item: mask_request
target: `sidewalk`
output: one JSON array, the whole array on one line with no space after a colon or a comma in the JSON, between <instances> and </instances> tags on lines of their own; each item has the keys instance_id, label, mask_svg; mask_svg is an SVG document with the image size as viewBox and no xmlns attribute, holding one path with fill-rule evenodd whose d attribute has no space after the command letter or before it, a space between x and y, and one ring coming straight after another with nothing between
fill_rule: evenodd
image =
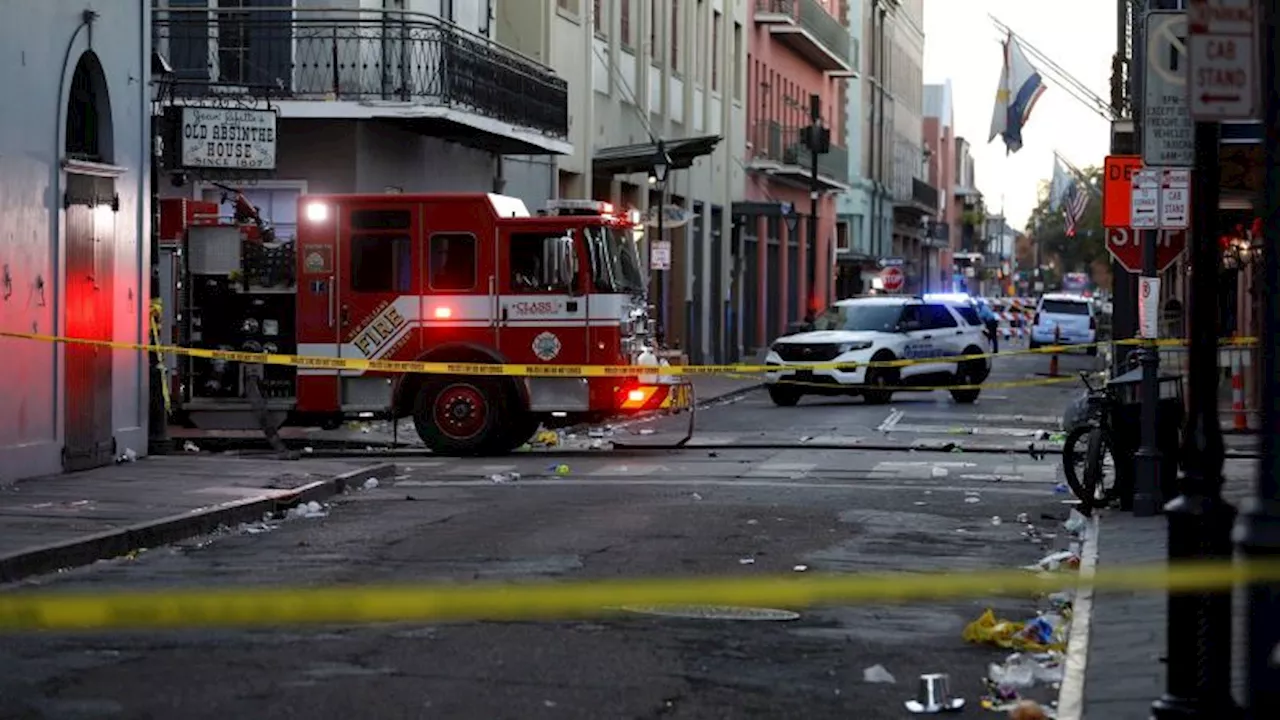
<instances>
[{"instance_id":1,"label":"sidewalk","mask_svg":"<svg viewBox=\"0 0 1280 720\"><path fill-rule=\"evenodd\" d=\"M26 480L0 486L0 583L121 555L137 549L172 542L212 531L221 525L262 519L263 515L302 501L321 500L370 477L390 477L395 466L365 460L323 459L285 460L185 454L153 457L88 471Z\"/></svg>"},{"instance_id":2,"label":"sidewalk","mask_svg":"<svg viewBox=\"0 0 1280 720\"><path fill-rule=\"evenodd\" d=\"M1082 658L1084 665L1082 698L1068 698L1066 686L1060 706L1064 710L1078 702L1082 714L1061 714L1062 720L1115 720L1148 717L1151 704L1166 690L1166 640L1167 596L1163 593L1107 593L1093 596L1090 609L1078 613L1073 623L1073 633L1083 628L1088 643ZM1098 568L1166 562L1167 558L1167 523L1165 517L1138 518L1129 513L1109 512L1098 519L1097 562ZM1227 481L1223 496L1238 508L1252 490L1256 461L1227 460L1223 468ZM1243 680L1243 641L1238 610L1234 619L1233 689L1239 702Z\"/></svg>"}]
</instances>

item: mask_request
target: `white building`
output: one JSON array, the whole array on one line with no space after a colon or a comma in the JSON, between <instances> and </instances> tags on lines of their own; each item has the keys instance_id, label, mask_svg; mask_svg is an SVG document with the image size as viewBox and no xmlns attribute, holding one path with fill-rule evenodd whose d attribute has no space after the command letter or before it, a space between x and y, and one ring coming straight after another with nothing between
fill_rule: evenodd
<instances>
[{"instance_id":1,"label":"white building","mask_svg":"<svg viewBox=\"0 0 1280 720\"><path fill-rule=\"evenodd\" d=\"M505 13L521 11L524 3L474 0L155 0L155 47L175 67L174 103L276 109L279 115L274 173L269 179L190 173L185 184L167 189L165 194L216 200L223 194L207 182L215 179L239 187L276 227L287 232L296 221L296 197L301 193L497 191L522 198L530 207L542 207L555 193L554 156L569 152L566 83L545 65L495 42L496 28L510 22Z\"/></svg>"},{"instance_id":2,"label":"white building","mask_svg":"<svg viewBox=\"0 0 1280 720\"><path fill-rule=\"evenodd\" d=\"M663 307L667 342L679 346L695 361L737 357L741 350L741 281L732 208L744 193L745 83L747 0L510 0L499 5L507 19L498 26L496 40L547 64L568 81L571 153L559 158L557 182L560 197L607 199L622 207L645 211L659 204L659 194L648 182L660 139L673 164L666 185L668 203L683 207L689 217L685 225L669 211L666 232L672 248L671 269L661 273L663 290L651 286L650 301Z\"/></svg>"},{"instance_id":3,"label":"white building","mask_svg":"<svg viewBox=\"0 0 1280 720\"><path fill-rule=\"evenodd\" d=\"M7 0L0 5L0 43L7 57L0 85L0 171L0 331L144 343L149 305L149 145L150 9L145 1ZM0 482L102 464L131 448L146 449L148 403L144 358L137 352L0 336L4 370L0 375Z\"/></svg>"}]
</instances>

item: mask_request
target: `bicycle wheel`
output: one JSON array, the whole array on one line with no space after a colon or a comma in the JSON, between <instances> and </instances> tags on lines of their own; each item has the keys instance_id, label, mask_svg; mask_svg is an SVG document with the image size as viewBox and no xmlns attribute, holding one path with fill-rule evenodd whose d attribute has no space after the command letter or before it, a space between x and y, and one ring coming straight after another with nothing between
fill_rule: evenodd
<instances>
[{"instance_id":1,"label":"bicycle wheel","mask_svg":"<svg viewBox=\"0 0 1280 720\"><path fill-rule=\"evenodd\" d=\"M1082 501L1088 503L1091 507L1100 509L1108 506L1115 497L1115 487L1117 475L1117 464L1109 440L1101 427L1095 427L1089 435L1084 470L1085 487L1088 491L1088 498L1081 497Z\"/></svg>"},{"instance_id":2,"label":"bicycle wheel","mask_svg":"<svg viewBox=\"0 0 1280 720\"><path fill-rule=\"evenodd\" d=\"M1088 438L1095 425L1088 423L1074 427L1067 436L1063 447L1062 456L1063 471L1067 485L1077 497L1086 503L1093 493L1091 486L1086 488L1084 480L1087 476L1085 469L1087 454Z\"/></svg>"}]
</instances>

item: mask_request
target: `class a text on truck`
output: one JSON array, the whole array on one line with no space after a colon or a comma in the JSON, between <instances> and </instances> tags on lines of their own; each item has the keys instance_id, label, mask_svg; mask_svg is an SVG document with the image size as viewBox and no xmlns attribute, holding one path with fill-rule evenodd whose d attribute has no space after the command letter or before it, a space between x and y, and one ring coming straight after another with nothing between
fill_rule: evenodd
<instances>
[{"instance_id":1,"label":"class a text on truck","mask_svg":"<svg viewBox=\"0 0 1280 720\"><path fill-rule=\"evenodd\" d=\"M305 195L298 200L295 237L282 239L240 192L225 188L236 209L233 217L220 217L218 203L175 199L161 201L162 259L169 314L165 339L186 347L357 360L393 360L475 364L636 366L637 375L601 377L391 373L355 369L243 363L184 356L170 359L176 418L187 426L210 430L276 428L286 425L334 428L353 418L410 418L427 447L445 454L500 454L524 445L540 427L599 421L688 403L691 394L671 377L642 373L658 363L645 303L645 276L637 255L635 221L596 201L552 201L546 210L532 215L520 199L489 193Z\"/></svg>"}]
</instances>

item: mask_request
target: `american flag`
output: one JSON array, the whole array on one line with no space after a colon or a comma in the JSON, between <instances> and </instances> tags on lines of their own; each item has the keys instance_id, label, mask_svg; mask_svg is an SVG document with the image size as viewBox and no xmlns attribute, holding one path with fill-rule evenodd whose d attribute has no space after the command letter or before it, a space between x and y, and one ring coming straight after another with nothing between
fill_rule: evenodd
<instances>
[{"instance_id":1,"label":"american flag","mask_svg":"<svg viewBox=\"0 0 1280 720\"><path fill-rule=\"evenodd\" d=\"M1072 182L1066 193L1066 201L1063 206L1065 222L1065 232L1068 237L1074 237L1077 225L1082 217L1088 204L1088 194L1082 191L1078 182Z\"/></svg>"}]
</instances>

